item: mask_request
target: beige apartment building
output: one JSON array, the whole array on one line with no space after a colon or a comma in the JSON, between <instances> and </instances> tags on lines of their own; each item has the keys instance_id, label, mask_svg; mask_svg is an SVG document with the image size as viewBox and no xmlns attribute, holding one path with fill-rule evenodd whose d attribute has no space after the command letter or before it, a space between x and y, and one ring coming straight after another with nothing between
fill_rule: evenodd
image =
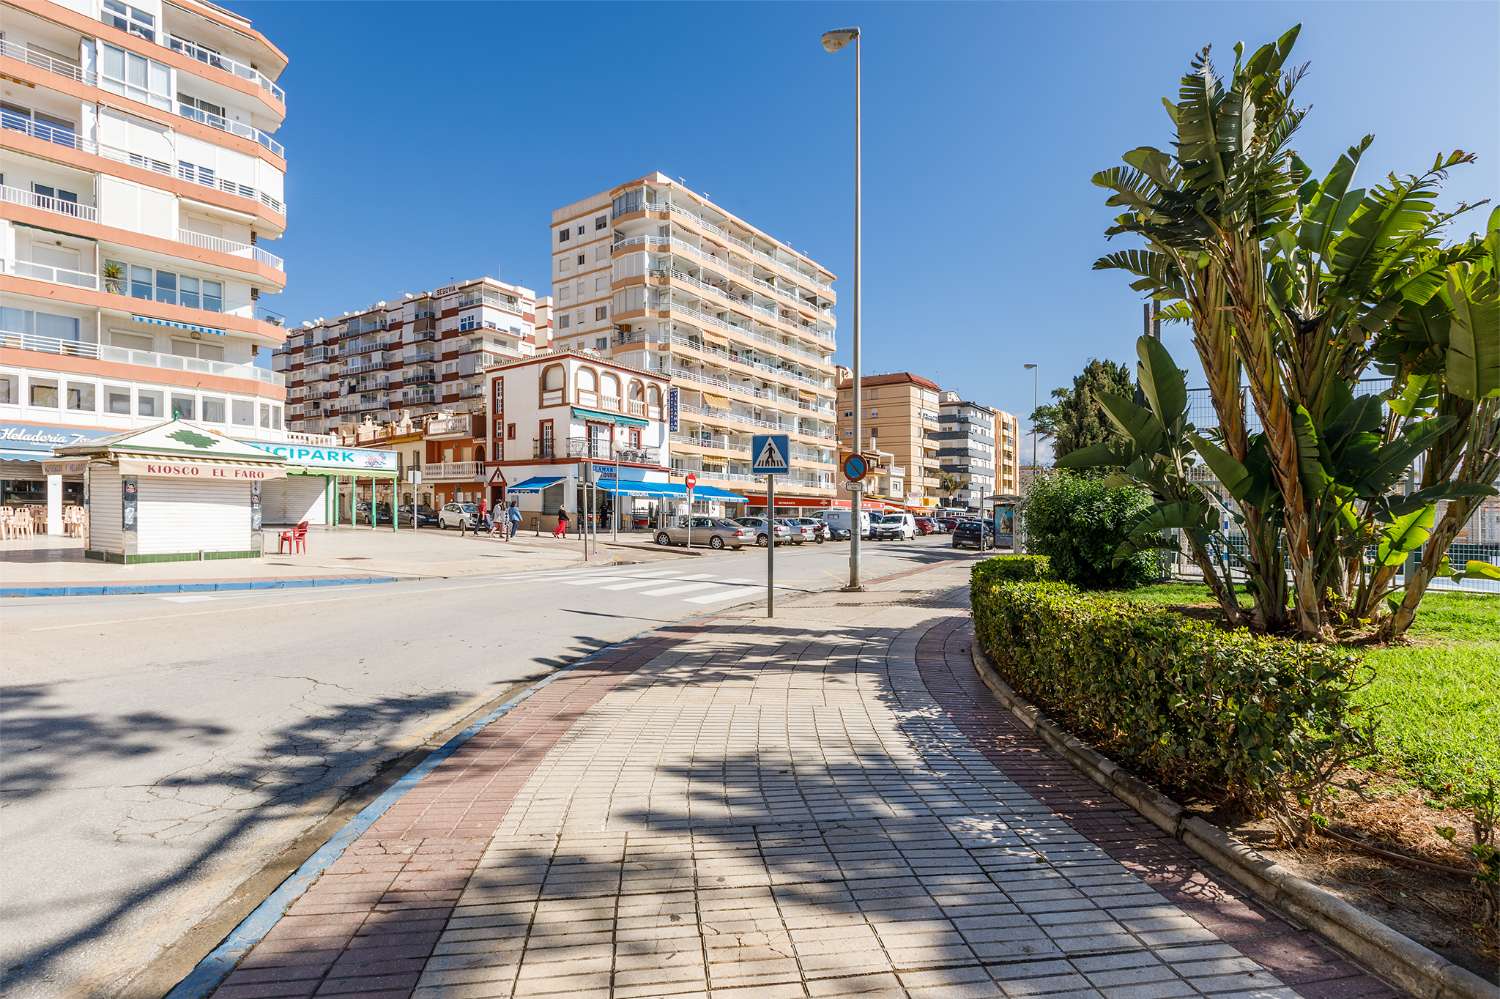
<instances>
[{"instance_id":1,"label":"beige apartment building","mask_svg":"<svg viewBox=\"0 0 1500 999\"><path fill-rule=\"evenodd\" d=\"M939 480L942 470L939 454L941 426L939 422L941 388L935 383L910 371L865 376L861 379L864 439L861 450L867 453L890 452L893 466L904 470L905 495L888 497L912 507L937 507L941 502ZM846 451L854 451L852 424L853 383L847 369L841 369L838 395L839 441Z\"/></svg>"},{"instance_id":2,"label":"beige apartment building","mask_svg":"<svg viewBox=\"0 0 1500 999\"><path fill-rule=\"evenodd\" d=\"M837 452L834 367L835 332L833 274L806 256L662 173L652 173L555 210L552 217L553 338L557 347L592 351L669 378L670 465L675 478L693 471L700 482L747 496L751 510L764 507L763 478L750 474L752 434L785 433L791 437L791 472L777 481L777 510L817 509L849 502L836 488Z\"/></svg>"},{"instance_id":3,"label":"beige apartment building","mask_svg":"<svg viewBox=\"0 0 1500 999\"><path fill-rule=\"evenodd\" d=\"M1019 418L1014 414L996 409L994 417L995 433L995 493L1004 495L1019 496L1021 485L1020 441Z\"/></svg>"}]
</instances>

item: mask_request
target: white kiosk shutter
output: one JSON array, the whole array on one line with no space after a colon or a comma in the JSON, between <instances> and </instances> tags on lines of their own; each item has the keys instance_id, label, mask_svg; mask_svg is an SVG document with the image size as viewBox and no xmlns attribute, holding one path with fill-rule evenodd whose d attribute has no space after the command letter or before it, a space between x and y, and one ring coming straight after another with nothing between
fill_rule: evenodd
<instances>
[{"instance_id":1,"label":"white kiosk shutter","mask_svg":"<svg viewBox=\"0 0 1500 999\"><path fill-rule=\"evenodd\" d=\"M224 481L198 482L139 476L137 554L161 554L206 551L247 551L252 545L250 499L250 484Z\"/></svg>"},{"instance_id":2,"label":"white kiosk shutter","mask_svg":"<svg viewBox=\"0 0 1500 999\"><path fill-rule=\"evenodd\" d=\"M265 525L294 525L306 520L311 525L322 525L326 523L324 500L325 487L332 479L319 475L289 475L283 478L265 481L262 486L262 520Z\"/></svg>"}]
</instances>

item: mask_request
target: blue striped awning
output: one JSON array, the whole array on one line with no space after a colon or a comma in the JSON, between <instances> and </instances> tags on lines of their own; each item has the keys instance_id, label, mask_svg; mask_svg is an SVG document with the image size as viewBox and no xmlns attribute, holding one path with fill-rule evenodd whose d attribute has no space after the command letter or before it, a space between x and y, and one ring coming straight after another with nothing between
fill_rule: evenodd
<instances>
[{"instance_id":1,"label":"blue striped awning","mask_svg":"<svg viewBox=\"0 0 1500 999\"><path fill-rule=\"evenodd\" d=\"M0 461L42 462L54 457L51 451L33 450L0 450Z\"/></svg>"},{"instance_id":2,"label":"blue striped awning","mask_svg":"<svg viewBox=\"0 0 1500 999\"><path fill-rule=\"evenodd\" d=\"M153 317L132 314L131 319L135 322L152 324L206 334L222 336L226 335L224 330L195 324L175 321Z\"/></svg>"},{"instance_id":3,"label":"blue striped awning","mask_svg":"<svg viewBox=\"0 0 1500 999\"><path fill-rule=\"evenodd\" d=\"M540 476L529 478L520 483L506 487L506 493L538 493L550 486L562 481L562 477L552 477Z\"/></svg>"}]
</instances>

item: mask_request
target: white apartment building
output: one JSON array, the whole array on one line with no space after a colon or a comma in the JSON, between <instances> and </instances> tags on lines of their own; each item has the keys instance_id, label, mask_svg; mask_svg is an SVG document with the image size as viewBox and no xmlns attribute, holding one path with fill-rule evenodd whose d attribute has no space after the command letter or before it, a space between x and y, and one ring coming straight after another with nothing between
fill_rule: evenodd
<instances>
[{"instance_id":1,"label":"white apartment building","mask_svg":"<svg viewBox=\"0 0 1500 999\"><path fill-rule=\"evenodd\" d=\"M996 492L996 409L964 400L956 392L944 391L939 398L938 431L934 436L938 443L937 455L941 471L953 475L959 484L958 489L945 497L950 505L959 505L974 511L982 510L986 499Z\"/></svg>"},{"instance_id":2,"label":"white apartment building","mask_svg":"<svg viewBox=\"0 0 1500 999\"><path fill-rule=\"evenodd\" d=\"M848 503L836 490L833 275L816 262L661 173L652 173L555 210L551 221L554 344L594 351L670 378L675 401L670 442L671 468L677 477L693 471L700 482L748 497L751 510L765 506L761 477L750 475L752 433L789 433L792 442L791 473L777 481L778 510L813 509Z\"/></svg>"},{"instance_id":3,"label":"white apartment building","mask_svg":"<svg viewBox=\"0 0 1500 999\"><path fill-rule=\"evenodd\" d=\"M285 150L273 136L285 117L285 94L275 82L287 58L243 17L203 0L0 0L0 503L56 506L81 500L82 477L43 474L43 461L55 447L179 417L242 439L284 440L284 379L254 361L283 341L284 325L262 302L285 287L284 261L262 245L285 231Z\"/></svg>"}]
</instances>

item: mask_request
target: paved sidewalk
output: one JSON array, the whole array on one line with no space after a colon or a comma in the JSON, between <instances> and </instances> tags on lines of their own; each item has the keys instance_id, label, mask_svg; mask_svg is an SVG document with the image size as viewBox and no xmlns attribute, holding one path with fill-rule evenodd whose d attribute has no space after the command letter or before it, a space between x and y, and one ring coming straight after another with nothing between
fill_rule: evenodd
<instances>
[{"instance_id":1,"label":"paved sidewalk","mask_svg":"<svg viewBox=\"0 0 1500 999\"><path fill-rule=\"evenodd\" d=\"M1177 844L1072 771L993 704L967 660L966 566L903 575L859 595L828 593L788 602L770 623L751 610L661 630L607 651L563 675L471 740L382 817L296 903L215 994L221 999L352 994L368 997L701 996L1115 997L1388 997L1396 994L1307 933L1242 900Z\"/></svg>"}]
</instances>

